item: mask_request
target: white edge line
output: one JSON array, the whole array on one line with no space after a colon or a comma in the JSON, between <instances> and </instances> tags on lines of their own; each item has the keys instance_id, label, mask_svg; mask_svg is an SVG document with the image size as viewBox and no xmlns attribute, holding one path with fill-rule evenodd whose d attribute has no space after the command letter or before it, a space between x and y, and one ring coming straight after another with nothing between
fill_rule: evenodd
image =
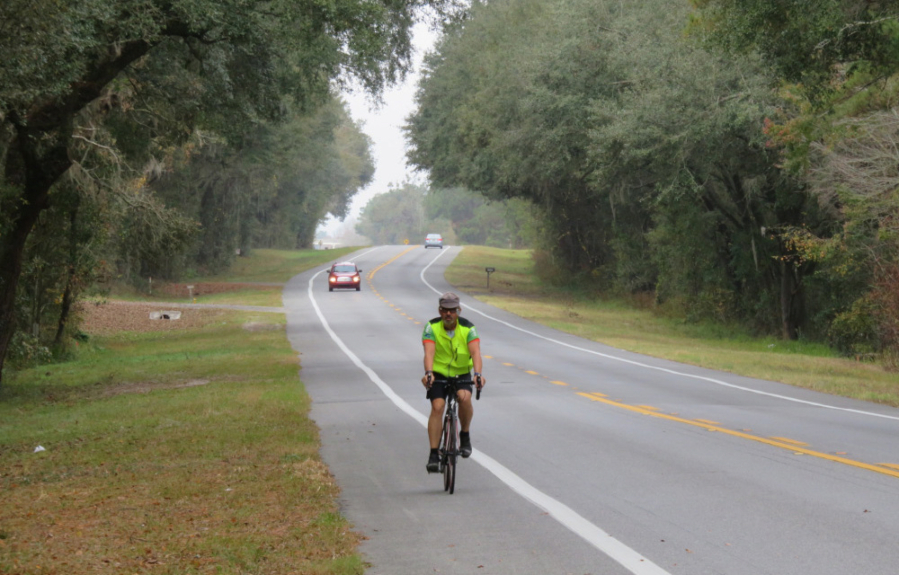
<instances>
[{"instance_id":1,"label":"white edge line","mask_svg":"<svg viewBox=\"0 0 899 575\"><path fill-rule=\"evenodd\" d=\"M477 462L525 499L529 501L547 513L561 524L636 575L669 575L671 574L647 559L580 515L569 507L536 489L510 470L492 458L478 450L474 450L471 459ZM308 295L314 309L326 332L351 361L367 375L396 406L427 429L427 417L415 409L399 396L349 349L331 328L320 309L314 297L312 288L314 279L323 272L321 271L313 275L308 284Z\"/></svg>"},{"instance_id":2,"label":"white edge line","mask_svg":"<svg viewBox=\"0 0 899 575\"><path fill-rule=\"evenodd\" d=\"M680 372L665 368L654 366L580 347L538 334L491 316L467 304L464 307L484 317L531 336L575 350L595 355L647 369L659 371L674 375L708 382L725 387L811 406L869 416L899 421L899 417L867 411L841 407L809 401L745 387L712 378ZM442 293L433 286L425 279L424 274L431 265L437 261L439 256L421 270L420 277L423 283L438 294Z\"/></svg>"}]
</instances>

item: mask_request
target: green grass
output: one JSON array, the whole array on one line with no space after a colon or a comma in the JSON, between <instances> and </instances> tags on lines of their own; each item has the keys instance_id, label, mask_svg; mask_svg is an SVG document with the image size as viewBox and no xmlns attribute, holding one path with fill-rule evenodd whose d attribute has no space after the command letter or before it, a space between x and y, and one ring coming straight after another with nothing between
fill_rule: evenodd
<instances>
[{"instance_id":1,"label":"green grass","mask_svg":"<svg viewBox=\"0 0 899 575\"><path fill-rule=\"evenodd\" d=\"M139 302L155 302L236 305L262 306L269 307L282 307L282 288L273 286L258 286L213 294L201 294L192 298L187 295L179 297L162 294L154 294L150 295L138 293L125 287L119 287L110 294L109 299ZM91 297L86 301L102 301L103 298Z\"/></svg>"},{"instance_id":2,"label":"green grass","mask_svg":"<svg viewBox=\"0 0 899 575\"><path fill-rule=\"evenodd\" d=\"M681 319L662 316L649 306L638 302L589 298L582 291L558 288L541 283L534 272L529 250L508 250L471 246L465 248L447 269L446 277L449 282L480 300L550 327L625 350L762 379L781 382L818 391L895 406L899 406L899 376L876 363L860 362L841 357L825 346L816 343L753 337L738 327L685 322ZM486 267L496 267L487 287Z\"/></svg>"},{"instance_id":3,"label":"green grass","mask_svg":"<svg viewBox=\"0 0 899 575\"><path fill-rule=\"evenodd\" d=\"M284 283L297 274L320 265L324 269L334 262L342 260L345 255L357 251L360 247L346 247L330 250L280 250L262 249L250 251L250 256L238 258L230 270L220 275L200 277L195 279L196 282L217 282L221 281L236 282L275 282Z\"/></svg>"},{"instance_id":4,"label":"green grass","mask_svg":"<svg viewBox=\"0 0 899 575\"><path fill-rule=\"evenodd\" d=\"M0 511L0 572L5 573L224 573L290 573L361 574L365 566L355 551L358 538L337 511L337 489L320 457L317 427L308 419L309 399L297 377L298 360L285 338L283 315L225 312L207 326L177 331L120 334L113 337L94 337L79 351L77 360L16 372L0 391L0 490L5 496Z\"/></svg>"},{"instance_id":5,"label":"green grass","mask_svg":"<svg viewBox=\"0 0 899 575\"><path fill-rule=\"evenodd\" d=\"M330 250L277 250L267 249L253 250L249 256L238 258L229 271L218 275L198 277L181 283L193 284L210 283L269 283L282 284L301 272L318 267L325 269L333 262L342 260L347 254L357 251L359 247L347 247ZM118 284L113 286L108 297L116 300L150 302L162 302L282 307L282 288L278 286L259 285L255 286L237 286L228 292L207 294L200 293L191 298L189 290L178 288L178 296L165 293L164 287L156 284L155 293L149 294L137 290L132 286Z\"/></svg>"}]
</instances>

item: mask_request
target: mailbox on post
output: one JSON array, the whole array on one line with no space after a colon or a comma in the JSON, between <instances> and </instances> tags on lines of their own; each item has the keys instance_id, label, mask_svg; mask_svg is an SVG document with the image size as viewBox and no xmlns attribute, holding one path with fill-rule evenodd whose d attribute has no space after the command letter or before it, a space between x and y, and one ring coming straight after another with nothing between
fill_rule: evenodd
<instances>
[{"instance_id":1,"label":"mailbox on post","mask_svg":"<svg viewBox=\"0 0 899 575\"><path fill-rule=\"evenodd\" d=\"M494 267L486 267L485 270L487 274L487 286L489 289L490 274L496 271Z\"/></svg>"}]
</instances>

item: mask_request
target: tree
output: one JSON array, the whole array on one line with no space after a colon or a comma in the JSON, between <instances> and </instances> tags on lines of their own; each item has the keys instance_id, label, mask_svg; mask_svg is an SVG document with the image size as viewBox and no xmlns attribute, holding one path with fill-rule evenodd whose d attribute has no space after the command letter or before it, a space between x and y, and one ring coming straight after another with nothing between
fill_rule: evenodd
<instances>
[{"instance_id":1,"label":"tree","mask_svg":"<svg viewBox=\"0 0 899 575\"><path fill-rule=\"evenodd\" d=\"M410 53L409 33L415 10L426 4L418 0L341 0L329 3L306 1L247 2L242 0L199 0L194 2L82 0L71 2L9 0L0 7L0 51L4 55L0 69L0 158L3 162L0 204L4 218L0 231L0 370L14 329L14 305L26 242L40 214L52 204L51 188L73 164L72 147L76 141L92 146L113 148L92 138L93 128L80 114L101 96L123 94L128 84L138 96L143 89L167 97L185 116L172 120L146 112L154 138L182 139L195 126L212 127L227 137L236 138L260 118L278 119L286 96L300 107L311 105L328 93L330 82L353 74L374 92L408 68ZM134 100L124 102L111 97L107 103L110 109L139 111ZM440 0L427 3L445 7Z\"/></svg>"},{"instance_id":2,"label":"tree","mask_svg":"<svg viewBox=\"0 0 899 575\"><path fill-rule=\"evenodd\" d=\"M479 194L463 188L441 189L430 189L424 200L426 214L432 219L448 219L460 243L520 249L532 245L536 238L537 222L536 210L530 202L516 198L499 201L491 201Z\"/></svg>"},{"instance_id":3,"label":"tree","mask_svg":"<svg viewBox=\"0 0 899 575\"><path fill-rule=\"evenodd\" d=\"M531 201L547 213L546 242L568 278L589 278L590 285L621 292L656 292L685 311L704 305L717 317L734 317L762 329L795 338L807 320L803 286L812 264L799 258L783 233L803 225L820 231L828 225L799 181L778 167L779 153L767 148L762 122L778 104L769 88L771 79L757 58L711 54L682 35L689 8L660 1L625 3L609 1L538 2L531 0L511 0L474 6L471 19L445 38L430 57L418 96L419 110L409 121L412 163L429 170L435 187L465 186L493 198L520 197ZM685 228L682 221L692 221L699 227Z\"/></svg>"},{"instance_id":4,"label":"tree","mask_svg":"<svg viewBox=\"0 0 899 575\"><path fill-rule=\"evenodd\" d=\"M890 75L899 69L899 3L894 0L873 2L864 0L818 0L812 8L806 0L783 0L776 2L765 0L691 0L698 10L693 19L694 30L716 45L733 52L757 50L781 77L791 82L801 82L812 87L814 91L826 91L834 76L878 70L878 74Z\"/></svg>"},{"instance_id":5,"label":"tree","mask_svg":"<svg viewBox=\"0 0 899 575\"><path fill-rule=\"evenodd\" d=\"M899 276L899 245L897 241L895 217L899 204L895 195L896 79L899 72L899 1L871 2L852 0L827 0L808 11L805 3L795 0L774 3L757 1L703 0L695 2L694 30L713 47L734 53L757 52L775 72L784 100L779 112L767 121L768 146L782 155L782 163L807 184L810 193L834 223L828 233L804 228L789 230L785 237L800 258L815 264L811 285L821 303L817 313L831 343L846 353L885 351L888 356L899 357L899 316L894 279Z\"/></svg>"},{"instance_id":6,"label":"tree","mask_svg":"<svg viewBox=\"0 0 899 575\"><path fill-rule=\"evenodd\" d=\"M338 98L305 113L294 111L280 123L262 122L242 136L239 147L220 137L212 138L184 150L172 164L172 169L156 178L150 186L164 201L200 223L200 231L185 263L206 273L214 273L230 265L238 249L242 254L259 247L290 249L310 246L315 229L328 213L343 217L354 193L371 179L374 168L369 152L369 140L351 120L344 104ZM142 275L170 276L160 270L141 270Z\"/></svg>"}]
</instances>

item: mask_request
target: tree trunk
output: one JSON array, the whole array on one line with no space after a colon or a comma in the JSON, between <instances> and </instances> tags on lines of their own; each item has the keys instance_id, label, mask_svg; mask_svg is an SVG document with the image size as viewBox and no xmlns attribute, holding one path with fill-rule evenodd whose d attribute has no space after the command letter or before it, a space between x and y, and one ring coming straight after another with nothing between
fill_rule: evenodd
<instances>
[{"instance_id":1,"label":"tree trunk","mask_svg":"<svg viewBox=\"0 0 899 575\"><path fill-rule=\"evenodd\" d=\"M781 313L782 335L783 339L790 340L794 340L798 339L798 333L795 318L796 314L794 308L794 299L797 292L795 279L790 264L785 261L780 261L781 283L780 296L781 302Z\"/></svg>"},{"instance_id":2,"label":"tree trunk","mask_svg":"<svg viewBox=\"0 0 899 575\"><path fill-rule=\"evenodd\" d=\"M7 160L7 178L14 185L18 184L24 192L11 207L10 228L0 236L0 384L2 384L2 371L10 343L15 330L15 296L21 272L24 252L28 236L42 211L49 206L49 191L52 185L70 166L65 144L58 141L41 158L35 153L32 134L21 128L17 138L17 149L11 152Z\"/></svg>"},{"instance_id":3,"label":"tree trunk","mask_svg":"<svg viewBox=\"0 0 899 575\"><path fill-rule=\"evenodd\" d=\"M143 38L117 44L99 57L93 67L88 69L80 81L72 83L67 94L35 105L24 119L14 112L9 112L6 119L15 129L3 166L7 182L22 191L20 195L10 198L0 206L9 218L9 228L0 235L0 384L2 384L2 372L11 339L15 331L15 296L20 276L26 242L41 211L50 207L49 196L51 186L72 166L67 149L72 137L75 116L101 94L102 90L131 63L148 52L153 45Z\"/></svg>"},{"instance_id":4,"label":"tree trunk","mask_svg":"<svg viewBox=\"0 0 899 575\"><path fill-rule=\"evenodd\" d=\"M78 206L80 202L77 198L75 205L72 209L70 215L70 249L69 266L66 283L61 304L61 308L56 335L54 341L56 346L62 346L66 326L74 299L74 285L76 280L78 247L77 244L77 220Z\"/></svg>"}]
</instances>

